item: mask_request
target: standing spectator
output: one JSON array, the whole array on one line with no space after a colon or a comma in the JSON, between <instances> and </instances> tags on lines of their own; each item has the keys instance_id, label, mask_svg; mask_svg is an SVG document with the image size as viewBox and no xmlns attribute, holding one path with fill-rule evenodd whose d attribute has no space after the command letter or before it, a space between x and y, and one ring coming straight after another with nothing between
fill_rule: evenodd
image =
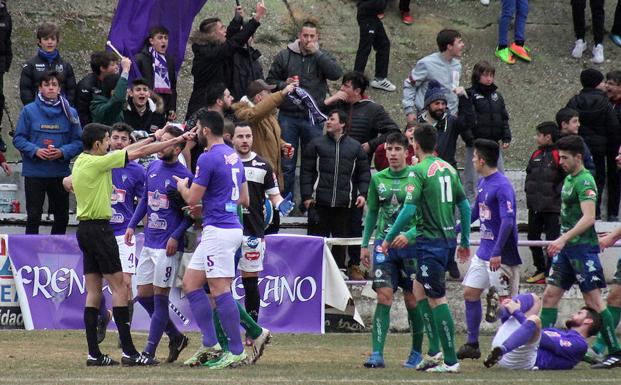
<instances>
[{"instance_id":1,"label":"standing spectator","mask_svg":"<svg viewBox=\"0 0 621 385\"><path fill-rule=\"evenodd\" d=\"M413 23L413 17L411 16L410 7L410 0L399 0L399 8L401 16L401 19L404 24L409 25Z\"/></svg>"},{"instance_id":2,"label":"standing spectator","mask_svg":"<svg viewBox=\"0 0 621 385\"><path fill-rule=\"evenodd\" d=\"M215 83L226 81L227 67L236 47L244 45L260 25L260 21L265 15L267 10L262 0L257 3L255 16L246 24L246 28L231 37L227 37L227 30L219 18L207 18L201 22L197 31L193 32L190 38L194 55L192 66L192 74L194 79L192 93L188 102L186 121L199 109L205 106L204 101L206 91Z\"/></svg>"},{"instance_id":3,"label":"standing spectator","mask_svg":"<svg viewBox=\"0 0 621 385\"><path fill-rule=\"evenodd\" d=\"M580 127L579 112L570 108L562 108L557 113L555 117L556 123L559 129L559 139L565 136L572 135L578 135L579 129ZM584 145L584 165L586 169L590 171L594 177L596 173L595 164L593 160L593 157L586 143Z\"/></svg>"},{"instance_id":4,"label":"standing spectator","mask_svg":"<svg viewBox=\"0 0 621 385\"><path fill-rule=\"evenodd\" d=\"M92 121L96 123L111 125L119 122L123 122L123 108L126 100L129 72L132 63L128 57L121 60L121 74L109 75L104 78L102 84L102 94L94 96L90 107Z\"/></svg>"},{"instance_id":5,"label":"standing spectator","mask_svg":"<svg viewBox=\"0 0 621 385\"><path fill-rule=\"evenodd\" d=\"M378 15L383 14L386 4L386 0L357 0L357 13L356 17L360 34L358 47L355 60L354 71L364 73L368 58L372 48L376 50L375 78L370 82L371 87L391 92L396 91L396 86L387 79L390 55L390 41L386 33L382 20Z\"/></svg>"},{"instance_id":6,"label":"standing spectator","mask_svg":"<svg viewBox=\"0 0 621 385\"><path fill-rule=\"evenodd\" d=\"M3 89L4 81L4 74L9 71L12 61L12 47L11 43L12 23L11 15L9 13L6 7L6 1L2 0L0 3L0 124L1 124L5 107L5 98ZM0 134L0 152L6 152L6 144Z\"/></svg>"},{"instance_id":7,"label":"standing spectator","mask_svg":"<svg viewBox=\"0 0 621 385\"><path fill-rule=\"evenodd\" d=\"M92 72L88 74L77 83L77 91L75 105L79 115L81 125L85 125L92 122L90 107L91 101L95 95L101 95L103 91L103 79L109 75L116 75L119 70L119 60L116 54L109 51L97 51L92 54L90 58L90 65Z\"/></svg>"},{"instance_id":8,"label":"standing spectator","mask_svg":"<svg viewBox=\"0 0 621 385\"><path fill-rule=\"evenodd\" d=\"M502 7L499 22L499 28L498 45L496 49L495 54L500 60L508 64L514 64L515 60L514 55L525 61L530 62L531 58L529 54L530 49L525 46L525 29L529 8L528 0L501 0ZM509 47L508 40L508 32L510 24L513 18L515 13L514 35L514 41Z\"/></svg>"},{"instance_id":9,"label":"standing spectator","mask_svg":"<svg viewBox=\"0 0 621 385\"><path fill-rule=\"evenodd\" d=\"M617 70L606 73L606 81L605 85L606 93L610 102L618 117L621 117L621 71Z\"/></svg>"},{"instance_id":10,"label":"standing spectator","mask_svg":"<svg viewBox=\"0 0 621 385\"><path fill-rule=\"evenodd\" d=\"M604 7L604 0L590 0L589 4L591 9L592 21L592 27L594 38L594 45L592 51L592 57L591 61L596 64L600 64L604 62L604 45L603 47L605 14ZM579 59L587 48L587 44L585 38L586 33L585 24L585 18L586 0L571 0L573 23L576 39L575 46L571 54L575 58Z\"/></svg>"},{"instance_id":11,"label":"standing spectator","mask_svg":"<svg viewBox=\"0 0 621 385\"><path fill-rule=\"evenodd\" d=\"M60 93L61 75L52 70L40 77L39 92L35 100L22 109L17 125L13 143L22 155L22 174L25 178L24 184L26 197L26 207L27 215L26 234L38 234L46 193L54 216L54 220L51 231L52 234L65 234L69 216L69 193L63 189L62 179L70 174L69 165L72 158L80 153L82 148L81 136L82 131L76 110L69 106L69 102Z\"/></svg>"},{"instance_id":12,"label":"standing spectator","mask_svg":"<svg viewBox=\"0 0 621 385\"><path fill-rule=\"evenodd\" d=\"M616 46L621 46L621 3L617 0L617 5L615 11L614 18L614 22L612 28L610 32L610 38Z\"/></svg>"},{"instance_id":13,"label":"standing spectator","mask_svg":"<svg viewBox=\"0 0 621 385\"><path fill-rule=\"evenodd\" d=\"M502 149L508 149L512 137L509 125L509 116L502 95L497 91L497 87L494 82L495 69L488 61L481 61L474 65L472 76L472 86L466 90L466 94L459 97L459 119L465 130L471 131L472 139L486 139L502 143ZM465 192L471 202L475 196L475 188L478 182L479 176L474 170L473 163L469 161L473 155L473 147L469 145L466 149L465 176ZM504 173L502 150L497 163L498 172Z\"/></svg>"},{"instance_id":14,"label":"standing spectator","mask_svg":"<svg viewBox=\"0 0 621 385\"><path fill-rule=\"evenodd\" d=\"M424 110L425 95L429 86L429 82L433 79L440 83L443 87L450 91L458 87L461 73L461 64L460 60L464 46L464 43L459 32L451 29L444 29L438 33L436 40L439 50L440 51L427 56L418 61L410 73L408 78L404 82L402 105L408 121L412 121L416 119L417 114ZM457 95L452 93L446 96L449 110L452 115L457 115L458 105L458 99Z\"/></svg>"},{"instance_id":15,"label":"standing spectator","mask_svg":"<svg viewBox=\"0 0 621 385\"><path fill-rule=\"evenodd\" d=\"M163 98L165 115L168 120L174 120L178 117L176 116L177 94L177 78L175 68L175 62L173 57L167 53L169 36L169 30L162 26L155 26L150 29L148 39L142 51L136 55L135 59L136 65L147 85L151 90Z\"/></svg>"},{"instance_id":16,"label":"standing spectator","mask_svg":"<svg viewBox=\"0 0 621 385\"><path fill-rule=\"evenodd\" d=\"M560 165L559 154L554 144L558 135L558 126L553 122L543 122L536 127L536 139L537 148L530 157L526 170L525 189L528 212L528 240L540 241L542 233L545 233L546 240L556 240L560 234L560 219L561 189L565 175ZM527 283L535 283L544 284L549 271L551 258L545 258L542 247L530 247L533 259L533 263L536 269L533 275L527 279Z\"/></svg>"},{"instance_id":17,"label":"standing spectator","mask_svg":"<svg viewBox=\"0 0 621 385\"><path fill-rule=\"evenodd\" d=\"M34 101L38 92L38 86L41 82L41 78L49 71L55 71L59 76L59 84L61 92L72 105L74 101L76 88L76 81L72 65L61 57L58 50L59 38L60 32L56 25L49 23L43 23L37 27L36 33L38 49L37 55L28 60L22 67L19 84L20 97L24 106Z\"/></svg>"},{"instance_id":18,"label":"standing spectator","mask_svg":"<svg viewBox=\"0 0 621 385\"><path fill-rule=\"evenodd\" d=\"M608 220L617 221L620 195L617 171L615 159L619 145L620 130L619 121L604 91L604 76L598 70L589 68L581 72L580 79L583 88L580 93L569 100L566 107L574 109L579 112L580 127L579 134L584 140L592 154L596 170L595 177L599 193L596 207L598 219L600 216L601 193L607 185L608 191L608 197L607 210Z\"/></svg>"},{"instance_id":19,"label":"standing spectator","mask_svg":"<svg viewBox=\"0 0 621 385\"><path fill-rule=\"evenodd\" d=\"M319 47L319 33L317 24L311 20L304 20L297 39L277 54L271 66L266 81L277 86L276 90L281 90L291 83L295 83L307 91L316 102L324 99L328 92L327 80L338 80L342 75L342 69L333 57L327 52ZM284 184L282 190L283 195L294 193L295 175L298 152L302 152L308 143L314 138L322 135L323 126L319 124L313 125L309 122L307 110L302 106L294 104L290 101L286 101L281 105L278 118L282 133L283 140L293 146L295 155L290 159L283 159ZM301 141L301 151L299 145Z\"/></svg>"},{"instance_id":20,"label":"standing spectator","mask_svg":"<svg viewBox=\"0 0 621 385\"><path fill-rule=\"evenodd\" d=\"M163 127L166 122L165 116L157 111L155 102L150 98L151 92L150 88L146 80L142 78L132 80L132 85L128 92L129 96L127 100L127 105L123 112L123 121L136 131L143 131L148 135Z\"/></svg>"},{"instance_id":21,"label":"standing spectator","mask_svg":"<svg viewBox=\"0 0 621 385\"><path fill-rule=\"evenodd\" d=\"M404 134L408 140L409 144L406 150L406 161L407 165L414 165L417 163L415 151L414 150L413 135L417 122L408 122L407 126L404 132ZM387 158L385 145L387 143L383 143L379 146L378 146L374 153L374 163L376 171L381 171L389 167L389 161Z\"/></svg>"},{"instance_id":22,"label":"standing spectator","mask_svg":"<svg viewBox=\"0 0 621 385\"><path fill-rule=\"evenodd\" d=\"M327 134L316 138L310 142L304 152L304 158L300 181L301 194L304 205L309 211L308 234L329 237L346 237L348 233L350 209L353 205L360 208L364 206L370 179L370 168L366 153L362 148L359 142L347 135L347 115L342 111L336 110L331 112L325 126ZM339 268L345 269L345 246L333 246L333 253L334 258Z\"/></svg>"}]
</instances>

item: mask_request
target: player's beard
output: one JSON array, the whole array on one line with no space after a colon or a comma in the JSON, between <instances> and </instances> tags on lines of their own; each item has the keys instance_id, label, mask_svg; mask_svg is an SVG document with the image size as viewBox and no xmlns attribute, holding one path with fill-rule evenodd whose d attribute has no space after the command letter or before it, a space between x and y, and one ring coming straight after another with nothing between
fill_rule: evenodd
<instances>
[{"instance_id":1,"label":"player's beard","mask_svg":"<svg viewBox=\"0 0 621 385\"><path fill-rule=\"evenodd\" d=\"M443 109L440 109L436 110L430 110L429 113L430 116L437 121L439 121L443 118L445 114L445 110Z\"/></svg>"},{"instance_id":2,"label":"player's beard","mask_svg":"<svg viewBox=\"0 0 621 385\"><path fill-rule=\"evenodd\" d=\"M168 153L158 157L160 160L166 163L172 163L174 159L174 154L172 153Z\"/></svg>"},{"instance_id":3,"label":"player's beard","mask_svg":"<svg viewBox=\"0 0 621 385\"><path fill-rule=\"evenodd\" d=\"M203 147L207 147L207 139L203 133L201 129L200 131L199 129L197 139L199 145Z\"/></svg>"},{"instance_id":4,"label":"player's beard","mask_svg":"<svg viewBox=\"0 0 621 385\"><path fill-rule=\"evenodd\" d=\"M572 328L580 326L576 321L572 319L569 319L565 321L565 325L567 329L572 329Z\"/></svg>"}]
</instances>

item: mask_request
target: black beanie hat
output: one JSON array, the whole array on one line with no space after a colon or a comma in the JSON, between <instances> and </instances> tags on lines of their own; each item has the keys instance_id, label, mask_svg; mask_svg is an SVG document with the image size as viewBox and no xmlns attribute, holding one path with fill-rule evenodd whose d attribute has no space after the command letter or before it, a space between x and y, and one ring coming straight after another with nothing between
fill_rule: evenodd
<instances>
[{"instance_id":1,"label":"black beanie hat","mask_svg":"<svg viewBox=\"0 0 621 385\"><path fill-rule=\"evenodd\" d=\"M591 68L589 68L582 71L580 75L580 80L583 88L594 88L598 86L604 79L603 74L598 70Z\"/></svg>"}]
</instances>

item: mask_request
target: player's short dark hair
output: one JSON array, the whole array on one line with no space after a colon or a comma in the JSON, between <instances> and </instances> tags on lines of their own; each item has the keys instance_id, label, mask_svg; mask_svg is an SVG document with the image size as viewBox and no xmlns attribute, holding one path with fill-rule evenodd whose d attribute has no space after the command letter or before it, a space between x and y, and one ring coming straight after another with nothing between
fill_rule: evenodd
<instances>
[{"instance_id":1,"label":"player's short dark hair","mask_svg":"<svg viewBox=\"0 0 621 385\"><path fill-rule=\"evenodd\" d=\"M619 70L615 70L611 71L606 74L606 80L608 81L612 81L618 85L621 85L621 71Z\"/></svg>"},{"instance_id":2,"label":"player's short dark hair","mask_svg":"<svg viewBox=\"0 0 621 385\"><path fill-rule=\"evenodd\" d=\"M118 62L118 58L113 52L107 51L96 51L91 54L90 59L90 67L92 71L95 75L101 75L101 67L107 68L109 66L114 62Z\"/></svg>"},{"instance_id":3,"label":"player's short dark hair","mask_svg":"<svg viewBox=\"0 0 621 385\"><path fill-rule=\"evenodd\" d=\"M232 122L233 124L233 129L231 133L231 136L233 136L235 131L237 127L250 127L249 121L241 120L239 121Z\"/></svg>"},{"instance_id":4,"label":"player's short dark hair","mask_svg":"<svg viewBox=\"0 0 621 385\"><path fill-rule=\"evenodd\" d=\"M214 31L214 30L216 26L217 22L221 22L221 19L216 17L211 17L213 18L207 18L202 21L199 25L199 31L202 32L209 34Z\"/></svg>"},{"instance_id":5,"label":"player's short dark hair","mask_svg":"<svg viewBox=\"0 0 621 385\"><path fill-rule=\"evenodd\" d=\"M586 311L589 319L593 321L587 332L589 338L590 337L596 335L600 332L603 323L601 315L594 309L587 306L585 306L580 309Z\"/></svg>"},{"instance_id":6,"label":"player's short dark hair","mask_svg":"<svg viewBox=\"0 0 621 385\"><path fill-rule=\"evenodd\" d=\"M431 153L435 150L437 142L437 130L431 125L427 123L422 123L415 129L414 134L414 140L420 147L423 152L427 153Z\"/></svg>"},{"instance_id":7,"label":"player's short dark hair","mask_svg":"<svg viewBox=\"0 0 621 385\"><path fill-rule=\"evenodd\" d=\"M476 152L478 157L483 159L488 166L493 168L497 166L500 150L498 143L494 141L487 139L483 139L481 138L474 141L474 149Z\"/></svg>"},{"instance_id":8,"label":"player's short dark hair","mask_svg":"<svg viewBox=\"0 0 621 385\"><path fill-rule=\"evenodd\" d=\"M36 35L37 40L40 40L44 38L51 37L55 37L58 41L60 34L59 29L55 24L47 22L43 22L45 23L40 24L37 26Z\"/></svg>"},{"instance_id":9,"label":"player's short dark hair","mask_svg":"<svg viewBox=\"0 0 621 385\"><path fill-rule=\"evenodd\" d=\"M44 82L47 83L51 81L52 79L56 79L60 86L61 82L61 78L59 72L55 71L56 70L52 70L50 71L46 71L39 80L38 82L38 86L42 86Z\"/></svg>"},{"instance_id":10,"label":"player's short dark hair","mask_svg":"<svg viewBox=\"0 0 621 385\"><path fill-rule=\"evenodd\" d=\"M409 144L408 138L402 133L400 132L391 132L386 138L386 144L396 144L400 145L407 151Z\"/></svg>"},{"instance_id":11,"label":"player's short dark hair","mask_svg":"<svg viewBox=\"0 0 621 385\"><path fill-rule=\"evenodd\" d=\"M307 18L303 20L301 25L300 30L305 27L309 28L313 28L317 30L319 30L318 24L319 26L318 20L317 20L313 18Z\"/></svg>"},{"instance_id":12,"label":"player's short dark hair","mask_svg":"<svg viewBox=\"0 0 621 385\"><path fill-rule=\"evenodd\" d=\"M364 94L369 85L369 81L365 74L361 72L355 71L351 71L344 74L342 80L342 84L344 84L351 81L352 89L361 89L361 94Z\"/></svg>"},{"instance_id":13,"label":"player's short dark hair","mask_svg":"<svg viewBox=\"0 0 621 385\"><path fill-rule=\"evenodd\" d=\"M556 143L557 149L560 151L564 151L570 153L573 157L579 154L584 157L584 150L585 142L580 136L576 135L568 135L559 139Z\"/></svg>"},{"instance_id":14,"label":"player's short dark hair","mask_svg":"<svg viewBox=\"0 0 621 385\"><path fill-rule=\"evenodd\" d=\"M482 75L487 74L495 75L495 68L492 64L485 60L482 60L475 64L471 77L472 85L478 84Z\"/></svg>"},{"instance_id":15,"label":"player's short dark hair","mask_svg":"<svg viewBox=\"0 0 621 385\"><path fill-rule=\"evenodd\" d=\"M146 86L150 89L148 82L144 78L140 77L141 78L136 78L132 80L131 87L132 89L137 86Z\"/></svg>"},{"instance_id":16,"label":"player's short dark hair","mask_svg":"<svg viewBox=\"0 0 621 385\"><path fill-rule=\"evenodd\" d=\"M224 99L224 93L227 88L225 84L221 82L219 82L212 85L206 89L204 97L205 106L208 107L215 105L218 99Z\"/></svg>"},{"instance_id":17,"label":"player's short dark hair","mask_svg":"<svg viewBox=\"0 0 621 385\"><path fill-rule=\"evenodd\" d=\"M559 133L559 129L556 123L551 121L545 121L536 126L536 130L537 132L542 134L543 135L550 135L553 142L556 142Z\"/></svg>"},{"instance_id":18,"label":"player's short dark hair","mask_svg":"<svg viewBox=\"0 0 621 385\"><path fill-rule=\"evenodd\" d=\"M84 151L88 151L91 150L97 141L102 141L105 137L106 133L110 134L111 127L103 124L97 123L88 123L83 129L81 137L82 142Z\"/></svg>"},{"instance_id":19,"label":"player's short dark hair","mask_svg":"<svg viewBox=\"0 0 621 385\"><path fill-rule=\"evenodd\" d=\"M448 45L454 44L455 40L461 37L461 33L456 30L452 29L442 29L437 35L436 41L440 52L444 52L448 49Z\"/></svg>"},{"instance_id":20,"label":"player's short dark hair","mask_svg":"<svg viewBox=\"0 0 621 385\"><path fill-rule=\"evenodd\" d=\"M559 129L562 127L562 123L568 123L571 119L575 117L579 117L579 112L571 108L561 108L557 113L555 117L556 122Z\"/></svg>"},{"instance_id":21,"label":"player's short dark hair","mask_svg":"<svg viewBox=\"0 0 621 385\"><path fill-rule=\"evenodd\" d=\"M157 34L162 34L167 36L170 34L168 29L165 27L161 25L157 25L150 28L148 37L150 38L154 38Z\"/></svg>"},{"instance_id":22,"label":"player's short dark hair","mask_svg":"<svg viewBox=\"0 0 621 385\"><path fill-rule=\"evenodd\" d=\"M336 113L339 120L339 123L344 123L343 132L348 132L349 128L348 116L346 112L342 110L338 109L334 109L329 112L328 116L330 116Z\"/></svg>"},{"instance_id":23,"label":"player's short dark hair","mask_svg":"<svg viewBox=\"0 0 621 385\"><path fill-rule=\"evenodd\" d=\"M131 138L133 130L133 128L128 124L124 122L117 122L112 125L110 131L111 132L115 131L120 132L126 132L130 137Z\"/></svg>"},{"instance_id":24,"label":"player's short dark hair","mask_svg":"<svg viewBox=\"0 0 621 385\"><path fill-rule=\"evenodd\" d=\"M214 111L210 111L204 108L197 110L196 119L200 123L202 127L208 127L211 131L213 135L221 137L223 136L223 129L224 123L223 118L218 112Z\"/></svg>"},{"instance_id":25,"label":"player's short dark hair","mask_svg":"<svg viewBox=\"0 0 621 385\"><path fill-rule=\"evenodd\" d=\"M171 134L175 138L183 135L184 131L180 128L174 125L167 125L164 132L167 133ZM182 142L180 143L175 143L175 146L180 148L182 151L185 147L186 142Z\"/></svg>"}]
</instances>

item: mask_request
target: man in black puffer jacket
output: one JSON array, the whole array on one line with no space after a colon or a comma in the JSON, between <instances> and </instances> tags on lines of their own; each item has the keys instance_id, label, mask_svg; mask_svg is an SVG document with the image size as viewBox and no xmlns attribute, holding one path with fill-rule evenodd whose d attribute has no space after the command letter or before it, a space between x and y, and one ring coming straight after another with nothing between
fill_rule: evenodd
<instances>
[{"instance_id":1,"label":"man in black puffer jacket","mask_svg":"<svg viewBox=\"0 0 621 385\"><path fill-rule=\"evenodd\" d=\"M620 141L620 131L619 120L604 91L604 76L600 71L593 69L586 69L580 73L580 80L583 88L578 95L571 98L566 107L578 110L580 123L579 134L584 140L592 153L596 171L595 177L598 190L597 217L600 218L600 196L607 184L608 190L607 215L613 219L617 218L620 198L616 163L615 159Z\"/></svg>"},{"instance_id":2,"label":"man in black puffer jacket","mask_svg":"<svg viewBox=\"0 0 621 385\"><path fill-rule=\"evenodd\" d=\"M263 69L259 60L262 55L260 51L251 45L254 41L254 35L244 45L236 46L228 67L226 84L235 101L239 101L246 93L248 86L253 80L264 79ZM234 18L227 28L227 37L230 38L245 28L248 28L248 22L245 22L241 13L237 12Z\"/></svg>"},{"instance_id":3,"label":"man in black puffer jacket","mask_svg":"<svg viewBox=\"0 0 621 385\"><path fill-rule=\"evenodd\" d=\"M358 141L347 135L347 116L343 111L335 110L329 114L329 118L325 125L327 134L312 140L304 150L300 183L302 199L305 207L309 209L308 234L313 235L339 237L348 237L350 209L354 205L360 209L364 206L370 180L370 166L365 152ZM333 246L333 256L340 269L345 269L345 246Z\"/></svg>"}]
</instances>

